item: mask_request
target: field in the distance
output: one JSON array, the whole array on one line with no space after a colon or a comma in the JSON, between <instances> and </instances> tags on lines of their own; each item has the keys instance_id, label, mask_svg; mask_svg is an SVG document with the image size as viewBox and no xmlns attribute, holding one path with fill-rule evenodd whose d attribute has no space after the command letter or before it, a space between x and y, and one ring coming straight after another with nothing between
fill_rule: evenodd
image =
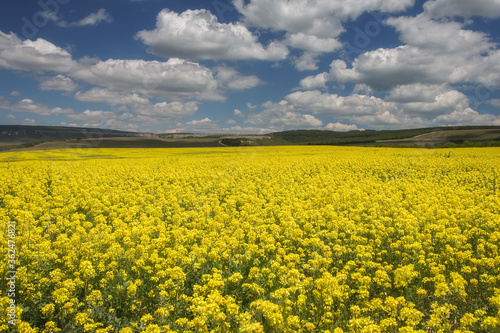
<instances>
[{"instance_id":1,"label":"field in the distance","mask_svg":"<svg viewBox=\"0 0 500 333\"><path fill-rule=\"evenodd\" d=\"M496 332L500 330L500 188L497 175L500 169L500 148L467 148L450 150L402 149L312 146L302 147L270 147L155 149L75 149L0 153L0 220L5 231L10 220L16 224L16 331L23 332L434 332ZM6 314L9 303L7 279L0 279L0 311ZM9 249L6 237L0 239L1 258L6 258ZM6 259L0 261L0 275L5 276L10 269ZM7 316L1 316L0 331L8 330Z\"/></svg>"},{"instance_id":2,"label":"field in the distance","mask_svg":"<svg viewBox=\"0 0 500 333\"><path fill-rule=\"evenodd\" d=\"M500 147L500 126L464 126L375 131L375 130L340 132L325 130L295 130L269 133L262 135L224 134L175 134L171 133L163 134L125 132L103 129L60 127L27 126L16 126L0 125L0 151L40 150L82 148L163 148L245 146L307 145L368 146L444 148L481 146L486 147Z\"/></svg>"}]
</instances>

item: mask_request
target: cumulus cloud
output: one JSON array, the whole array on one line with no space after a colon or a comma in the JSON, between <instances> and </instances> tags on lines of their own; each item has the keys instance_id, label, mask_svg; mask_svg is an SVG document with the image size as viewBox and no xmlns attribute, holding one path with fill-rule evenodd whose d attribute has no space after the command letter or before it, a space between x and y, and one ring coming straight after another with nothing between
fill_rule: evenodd
<instances>
[{"instance_id":1,"label":"cumulus cloud","mask_svg":"<svg viewBox=\"0 0 500 333\"><path fill-rule=\"evenodd\" d=\"M73 91L77 88L77 85L72 79L61 74L56 75L58 76L50 77L43 77L39 80L40 82L40 89L43 90Z\"/></svg>"},{"instance_id":2,"label":"cumulus cloud","mask_svg":"<svg viewBox=\"0 0 500 333\"><path fill-rule=\"evenodd\" d=\"M339 122L335 122L337 123L329 123L325 128L329 130L340 132L345 132L355 130L364 130L359 128L357 128L359 127L353 124L347 125L349 124L343 124Z\"/></svg>"},{"instance_id":3,"label":"cumulus cloud","mask_svg":"<svg viewBox=\"0 0 500 333\"><path fill-rule=\"evenodd\" d=\"M492 105L500 108L500 99L493 99L488 102L488 103Z\"/></svg>"},{"instance_id":4,"label":"cumulus cloud","mask_svg":"<svg viewBox=\"0 0 500 333\"><path fill-rule=\"evenodd\" d=\"M321 38L313 35L309 35L302 32L297 33L289 33L286 37L284 43L292 47L313 52L333 52L341 48L342 44L335 38Z\"/></svg>"},{"instance_id":5,"label":"cumulus cloud","mask_svg":"<svg viewBox=\"0 0 500 333\"><path fill-rule=\"evenodd\" d=\"M365 12L378 10L389 12L395 12L403 10L413 5L414 0L395 1L391 0L358 0L342 1L320 0L305 1L301 0L252 0L248 2L243 0L235 0L233 2L238 11L243 15L243 21L246 25L273 31L285 31L286 33L283 43L291 48L300 49L305 52L299 57L292 57L292 62L297 70L301 71L318 69L318 59L320 54L333 52L341 48L342 44L338 39L339 35L346 30L343 25L347 21L355 19Z\"/></svg>"},{"instance_id":6,"label":"cumulus cloud","mask_svg":"<svg viewBox=\"0 0 500 333\"><path fill-rule=\"evenodd\" d=\"M224 66L220 66L214 69L217 73L216 77L219 83L231 90L243 90L252 88L262 84L264 83L256 76L254 75L247 76L243 75L233 68Z\"/></svg>"},{"instance_id":7,"label":"cumulus cloud","mask_svg":"<svg viewBox=\"0 0 500 333\"><path fill-rule=\"evenodd\" d=\"M67 117L76 121L83 122L87 124L99 125L105 120L118 118L120 116L115 113L111 111L97 111L85 110L84 112L71 114Z\"/></svg>"},{"instance_id":8,"label":"cumulus cloud","mask_svg":"<svg viewBox=\"0 0 500 333\"><path fill-rule=\"evenodd\" d=\"M68 115L69 119L75 122L75 126L85 126L107 128L111 128L135 131L140 130L152 126L156 126L162 122L177 122L184 116L192 115L196 113L198 107L196 102L161 102L154 104L136 104L124 108L118 107L111 110L87 110L83 112Z\"/></svg>"},{"instance_id":9,"label":"cumulus cloud","mask_svg":"<svg viewBox=\"0 0 500 333\"><path fill-rule=\"evenodd\" d=\"M386 23L396 28L400 35L400 39L407 44L420 49L454 55L458 52L465 53L465 57L474 56L494 48L494 44L490 43L488 37L485 33L463 29L463 23L448 21L436 21L432 19L424 13L414 17L397 17L389 18Z\"/></svg>"},{"instance_id":10,"label":"cumulus cloud","mask_svg":"<svg viewBox=\"0 0 500 333\"><path fill-rule=\"evenodd\" d=\"M248 3L243 0L235 0L234 4L237 9L244 17L244 22L251 26L279 31L286 31L293 34L304 34L321 38L326 38L337 37L344 31L343 22L354 19L365 12L379 10L389 12L395 12L404 10L412 6L415 0L404 0L400 1L388 0L355 0L347 1L315 0L311 1L293 0L276 0L272 1L264 0L252 0Z\"/></svg>"},{"instance_id":11,"label":"cumulus cloud","mask_svg":"<svg viewBox=\"0 0 500 333\"><path fill-rule=\"evenodd\" d=\"M72 58L69 52L43 39L39 38L35 41L27 40L23 41L19 40L15 34L6 34L0 31L0 68L27 71L50 71L62 73L66 73L75 68L77 64Z\"/></svg>"},{"instance_id":12,"label":"cumulus cloud","mask_svg":"<svg viewBox=\"0 0 500 333\"><path fill-rule=\"evenodd\" d=\"M249 115L245 121L245 123L258 126L267 126L274 130L280 130L294 128L318 128L322 126L322 121L312 115L299 113L294 110L294 106L285 101L282 101L278 103L268 102L262 105L266 110L256 114Z\"/></svg>"},{"instance_id":13,"label":"cumulus cloud","mask_svg":"<svg viewBox=\"0 0 500 333\"><path fill-rule=\"evenodd\" d=\"M237 133L240 134L263 134L271 132L270 128L262 127L251 127L253 126L244 127L236 125L231 121L227 121L226 124L234 126L226 127L220 127L219 121L211 119L207 117L202 119L189 121L185 123L178 122L175 126L175 128L167 128L165 132L172 133L181 133L185 132L192 133L210 133L233 134Z\"/></svg>"},{"instance_id":14,"label":"cumulus cloud","mask_svg":"<svg viewBox=\"0 0 500 333\"><path fill-rule=\"evenodd\" d=\"M393 89L390 94L383 100L398 103L398 108L407 113L420 114L434 114L436 115L443 114L457 110L464 110L469 106L470 102L466 95L456 90L450 88L446 85L426 85L418 83L409 85L399 86Z\"/></svg>"},{"instance_id":15,"label":"cumulus cloud","mask_svg":"<svg viewBox=\"0 0 500 333\"><path fill-rule=\"evenodd\" d=\"M339 121L330 124L342 124L346 121L357 126L361 125L370 128L408 128L423 127L438 124L455 124L458 117L466 124L466 120L470 119L472 124L489 124L496 119L490 115L477 113L469 107L470 101L464 94L445 85L435 85L413 84L405 86L398 86L389 92L387 96L383 98L357 93L352 93L346 96L341 96L316 90L302 91L297 91L290 94L282 101L278 103L270 103L266 111L258 116L266 115L272 111L276 114L276 109L281 111L285 110L297 113L308 113L320 117L332 118ZM340 131L341 126L337 125Z\"/></svg>"},{"instance_id":16,"label":"cumulus cloud","mask_svg":"<svg viewBox=\"0 0 500 333\"><path fill-rule=\"evenodd\" d=\"M170 131L177 132L203 133L221 133L226 132L219 125L219 121L215 120L206 117L202 119L189 121L185 123L177 123L176 128Z\"/></svg>"},{"instance_id":17,"label":"cumulus cloud","mask_svg":"<svg viewBox=\"0 0 500 333\"><path fill-rule=\"evenodd\" d=\"M28 118L24 119L21 123L21 125L35 125L36 123L36 121L35 120L30 118Z\"/></svg>"},{"instance_id":18,"label":"cumulus cloud","mask_svg":"<svg viewBox=\"0 0 500 333\"><path fill-rule=\"evenodd\" d=\"M389 96L384 100L391 101L401 103L413 103L417 102L424 103L430 103L434 102L437 96L450 90L446 85L428 85L420 83L405 85L398 86L391 90Z\"/></svg>"},{"instance_id":19,"label":"cumulus cloud","mask_svg":"<svg viewBox=\"0 0 500 333\"><path fill-rule=\"evenodd\" d=\"M17 103L12 104L7 101L3 101L0 104L0 109L7 109L16 112L26 112L35 114L43 116L66 115L71 115L75 111L70 108L64 108L58 107L52 108L44 104L35 102L30 99L23 99Z\"/></svg>"},{"instance_id":20,"label":"cumulus cloud","mask_svg":"<svg viewBox=\"0 0 500 333\"><path fill-rule=\"evenodd\" d=\"M407 115L398 113L394 113L389 111L383 111L368 115L356 116L350 118L349 120L359 125L377 129L382 129L415 128L424 127L429 125L429 121L428 121L421 117L411 117Z\"/></svg>"},{"instance_id":21,"label":"cumulus cloud","mask_svg":"<svg viewBox=\"0 0 500 333\"><path fill-rule=\"evenodd\" d=\"M154 119L163 119L176 120L180 119L185 116L189 116L193 115L197 112L198 108L198 103L193 101L187 102L173 101L175 102L162 102L151 105L149 104L136 104L132 112L143 116L150 117Z\"/></svg>"},{"instance_id":22,"label":"cumulus cloud","mask_svg":"<svg viewBox=\"0 0 500 333\"><path fill-rule=\"evenodd\" d=\"M454 111L448 114L437 116L433 121L434 124L445 125L458 125L456 126L465 125L500 125L500 117L496 115L488 114L481 114L476 111L469 108L465 108L467 109Z\"/></svg>"},{"instance_id":23,"label":"cumulus cloud","mask_svg":"<svg viewBox=\"0 0 500 333\"><path fill-rule=\"evenodd\" d=\"M330 79L328 73L320 73L320 74L313 76L309 76L305 78L300 81L300 87L303 89L308 90L312 90L326 88L326 84L329 80Z\"/></svg>"},{"instance_id":24,"label":"cumulus cloud","mask_svg":"<svg viewBox=\"0 0 500 333\"><path fill-rule=\"evenodd\" d=\"M93 65L80 68L71 74L75 78L116 91L127 91L160 97L197 98L213 100L219 100L224 99L217 90L217 82L209 69L196 63L172 58L166 62L137 60L120 60L110 59L106 61L101 61Z\"/></svg>"},{"instance_id":25,"label":"cumulus cloud","mask_svg":"<svg viewBox=\"0 0 500 333\"><path fill-rule=\"evenodd\" d=\"M288 49L279 42L272 42L266 47L260 44L257 37L250 32L244 25L237 23L219 23L216 16L206 10L188 10L180 14L164 9L159 13L157 18L156 29L149 31L144 30L137 33L136 38L140 39L143 43L150 47L153 54L166 57L174 57L188 59L227 59L231 60L250 59L268 60L275 61L283 59L288 55Z\"/></svg>"},{"instance_id":26,"label":"cumulus cloud","mask_svg":"<svg viewBox=\"0 0 500 333\"><path fill-rule=\"evenodd\" d=\"M425 3L424 6L425 11L429 12L433 17L449 17L460 16L464 17L481 16L491 18L495 18L500 17L500 1L496 0L477 0L473 1L465 0L432 0Z\"/></svg>"},{"instance_id":27,"label":"cumulus cloud","mask_svg":"<svg viewBox=\"0 0 500 333\"><path fill-rule=\"evenodd\" d=\"M395 104L384 102L382 99L371 96L354 94L347 96L339 96L336 94L323 93L316 91L295 92L289 95L284 98L297 110L302 110L311 112L315 115L319 115L337 117L370 114L387 110L395 110Z\"/></svg>"},{"instance_id":28,"label":"cumulus cloud","mask_svg":"<svg viewBox=\"0 0 500 333\"><path fill-rule=\"evenodd\" d=\"M225 100L218 86L224 86L228 89L239 90L247 89L263 83L257 77L240 75L236 70L225 72L229 74L221 77L223 82L219 83L210 69L197 63L174 58L164 62L156 61L110 59L103 61L96 59L83 58L77 61L73 60L69 52L43 39L20 41L15 34L6 34L0 31L0 68L37 72L54 72L58 74L54 77L42 77L40 85L43 90L54 90L71 91L77 88L77 83L73 80L78 80L105 88L116 93L139 93L144 95L165 98L194 98L210 100ZM79 94L80 98L91 97Z\"/></svg>"},{"instance_id":29,"label":"cumulus cloud","mask_svg":"<svg viewBox=\"0 0 500 333\"><path fill-rule=\"evenodd\" d=\"M318 63L320 54L315 52L304 52L300 57L292 59L292 61L296 69L300 71L313 70L317 70L318 68Z\"/></svg>"},{"instance_id":30,"label":"cumulus cloud","mask_svg":"<svg viewBox=\"0 0 500 333\"><path fill-rule=\"evenodd\" d=\"M344 60L335 60L331 63L330 71L303 79L301 85L304 89L317 87L325 80L342 84L348 82L365 84L378 91L389 91L398 86L420 83L425 84L438 84L468 82L474 82L488 86L500 86L500 52L494 43L490 42L487 35L483 33L464 29L462 23L432 20L427 14L423 13L415 17L401 17L388 19L387 23L395 27L405 45L390 49L382 48L363 53L353 61L350 68Z\"/></svg>"},{"instance_id":31,"label":"cumulus cloud","mask_svg":"<svg viewBox=\"0 0 500 333\"><path fill-rule=\"evenodd\" d=\"M91 110L86 110L83 112L70 115L67 117L74 122L70 123L62 122L61 125L85 127L112 128L127 131L138 131L142 128L139 126L146 126L148 125L146 120L128 113L119 113L111 111Z\"/></svg>"},{"instance_id":32,"label":"cumulus cloud","mask_svg":"<svg viewBox=\"0 0 500 333\"><path fill-rule=\"evenodd\" d=\"M102 88L95 87L85 92L78 91L75 95L75 99L80 101L91 102L103 102L109 105L141 104L148 104L150 100L141 96L136 93L125 93Z\"/></svg>"}]
</instances>

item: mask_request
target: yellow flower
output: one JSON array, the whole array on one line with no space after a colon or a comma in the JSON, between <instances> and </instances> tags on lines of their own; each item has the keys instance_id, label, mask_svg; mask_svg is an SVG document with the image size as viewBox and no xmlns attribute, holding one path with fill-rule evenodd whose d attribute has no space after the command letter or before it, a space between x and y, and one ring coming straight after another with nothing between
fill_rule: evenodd
<instances>
[{"instance_id":1,"label":"yellow flower","mask_svg":"<svg viewBox=\"0 0 500 333\"><path fill-rule=\"evenodd\" d=\"M47 323L46 321L44 328L43 333L61 332L62 331L60 328L56 327L56 323L52 321L48 321Z\"/></svg>"},{"instance_id":2,"label":"yellow flower","mask_svg":"<svg viewBox=\"0 0 500 333\"><path fill-rule=\"evenodd\" d=\"M500 226L497 174L500 167L499 148L439 150L313 146L301 147L265 147L165 149L84 149L1 153L0 159L0 218L6 229L16 227L16 283L8 283L0 298L0 312L16 315L16 325L27 331L50 332L59 330L56 325L78 325L77 330L100 333L115 331L118 316L122 333L135 331L190 332L222 331L229 332L342 332L347 331L366 332L479 331L496 331L499 324L500 292L498 285ZM4 315L0 321L0 330L10 329ZM8 238L2 238L3 249L9 250ZM6 295L15 287L15 299ZM6 230L8 237L14 237L13 231ZM297 133L287 133L291 141ZM4 261L4 268L15 263Z\"/></svg>"},{"instance_id":3,"label":"yellow flower","mask_svg":"<svg viewBox=\"0 0 500 333\"><path fill-rule=\"evenodd\" d=\"M153 316L151 314L147 314L143 316L142 316L140 321L142 321L140 322L146 325L150 323L150 322L154 320Z\"/></svg>"},{"instance_id":4,"label":"yellow flower","mask_svg":"<svg viewBox=\"0 0 500 333\"><path fill-rule=\"evenodd\" d=\"M89 279L94 277L96 274L91 262L84 260L86 261L82 261L80 265L80 271L85 279Z\"/></svg>"},{"instance_id":5,"label":"yellow flower","mask_svg":"<svg viewBox=\"0 0 500 333\"><path fill-rule=\"evenodd\" d=\"M49 317L50 316L54 313L55 307L56 306L52 303L45 305L41 310L41 312L45 317Z\"/></svg>"}]
</instances>

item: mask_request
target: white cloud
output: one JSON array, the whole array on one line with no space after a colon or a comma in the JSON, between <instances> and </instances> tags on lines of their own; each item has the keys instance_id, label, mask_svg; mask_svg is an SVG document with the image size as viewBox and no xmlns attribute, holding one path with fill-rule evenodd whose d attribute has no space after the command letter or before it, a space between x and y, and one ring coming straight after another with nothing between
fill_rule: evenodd
<instances>
[{"instance_id":1,"label":"white cloud","mask_svg":"<svg viewBox=\"0 0 500 333\"><path fill-rule=\"evenodd\" d=\"M383 91L388 91L400 85L420 84L440 84L466 82L473 82L487 86L500 86L500 51L497 46L489 41L487 34L463 29L461 23L442 21L434 21L424 13L414 17L401 17L388 19L387 23L395 27L401 38L406 44L392 49L381 48L364 53L354 60L350 69L344 60L334 60L331 64L331 68L329 72L306 78L302 82L303 87L314 86L310 82L320 82L324 79L342 84L348 82L365 84L376 90Z\"/></svg>"},{"instance_id":2,"label":"white cloud","mask_svg":"<svg viewBox=\"0 0 500 333\"><path fill-rule=\"evenodd\" d=\"M101 124L105 120L118 118L119 117L115 112L109 111L96 111L86 110L80 113L76 113L68 115L68 118L81 122L88 124L94 124L94 126Z\"/></svg>"},{"instance_id":3,"label":"white cloud","mask_svg":"<svg viewBox=\"0 0 500 333\"><path fill-rule=\"evenodd\" d=\"M178 121L184 117L194 115L198 109L198 102L193 101L183 102L185 101L159 102L155 104L150 104L149 100L136 94L124 94L104 89L94 88L84 93L78 92L74 98L85 101L104 102L113 106L112 111L92 111L88 110L84 113L72 116L73 120L74 119L96 123L95 120L99 117L100 120L118 119L122 122L126 122L145 125L156 125L162 121ZM112 112L117 117L111 117Z\"/></svg>"},{"instance_id":4,"label":"white cloud","mask_svg":"<svg viewBox=\"0 0 500 333\"><path fill-rule=\"evenodd\" d=\"M10 104L7 100L0 104L0 109L7 109L16 112L27 112L43 116L68 115L74 113L73 109L57 107L53 108L41 103L37 103L30 99L24 99L14 104Z\"/></svg>"},{"instance_id":5,"label":"white cloud","mask_svg":"<svg viewBox=\"0 0 500 333\"><path fill-rule=\"evenodd\" d=\"M435 114L435 115L448 113L457 110L464 110L469 106L470 102L468 98L462 93L456 90L451 89L445 85L434 85L413 84L394 88L384 100L398 103L398 108L407 113L420 114Z\"/></svg>"},{"instance_id":6,"label":"white cloud","mask_svg":"<svg viewBox=\"0 0 500 333\"><path fill-rule=\"evenodd\" d=\"M415 84L408 86L400 86L395 88L384 98L354 93L346 96L340 96L336 94L323 93L317 90L309 91L299 91L289 94L279 105L295 112L302 112L324 117L346 120L353 124L374 128L406 128L423 127L461 116L464 120L465 115L471 116L471 111L474 115L473 124L487 124L488 115L480 114L469 108L470 101L464 94L445 85L429 85Z\"/></svg>"},{"instance_id":7,"label":"white cloud","mask_svg":"<svg viewBox=\"0 0 500 333\"><path fill-rule=\"evenodd\" d=\"M400 39L407 44L422 50L427 50L447 54L454 55L460 51L462 57L467 57L476 55L494 48L494 44L489 42L488 37L485 33L469 30L462 29L463 24L458 22L448 21L435 21L425 14L421 14L414 17L394 17L387 20L387 24L394 26L400 35Z\"/></svg>"},{"instance_id":8,"label":"white cloud","mask_svg":"<svg viewBox=\"0 0 500 333\"><path fill-rule=\"evenodd\" d=\"M476 0L472 1L468 0L432 0L424 3L424 9L435 17L447 17L460 16L464 17L481 16L491 18L495 18L500 17L500 1L496 0Z\"/></svg>"},{"instance_id":9,"label":"white cloud","mask_svg":"<svg viewBox=\"0 0 500 333\"><path fill-rule=\"evenodd\" d=\"M99 110L95 111L89 110L79 113L75 113L68 116L68 118L74 121L75 126L84 126L106 128L111 128L124 130L137 131L152 126L156 126L164 122L175 122L187 115L193 115L197 110L197 102L191 102L183 103L181 102L161 102L153 105L147 104L138 104L128 108L115 108L111 111L105 111Z\"/></svg>"},{"instance_id":10,"label":"white cloud","mask_svg":"<svg viewBox=\"0 0 500 333\"><path fill-rule=\"evenodd\" d=\"M112 18L103 7L96 12L90 14L84 18L78 21L74 22L68 22L61 20L54 16L49 17L56 22L56 24L61 27L73 27L78 26L76 27L89 26L96 26L102 22L106 22L108 23L112 22Z\"/></svg>"},{"instance_id":11,"label":"white cloud","mask_svg":"<svg viewBox=\"0 0 500 333\"><path fill-rule=\"evenodd\" d=\"M409 128L414 128L425 127L429 125L429 121L426 120L420 117L411 117L404 114L399 114L388 111L384 111L368 115L351 117L350 120L356 124L372 128L388 129Z\"/></svg>"},{"instance_id":12,"label":"white cloud","mask_svg":"<svg viewBox=\"0 0 500 333\"><path fill-rule=\"evenodd\" d=\"M272 41L266 48L259 43L256 37L244 26L238 23L232 24L219 23L216 16L212 14L207 10L188 10L180 14L164 9L158 15L156 29L149 31L144 30L137 33L136 37L151 48L151 52L156 55L189 59L228 59L232 60L247 59L253 59L277 61L286 58L288 51L284 45Z\"/></svg>"},{"instance_id":13,"label":"white cloud","mask_svg":"<svg viewBox=\"0 0 500 333\"><path fill-rule=\"evenodd\" d=\"M126 93L104 89L95 87L85 92L78 91L75 95L75 99L80 101L91 102L103 102L109 105L141 104L149 104L149 99L145 98L141 96L136 93Z\"/></svg>"},{"instance_id":14,"label":"white cloud","mask_svg":"<svg viewBox=\"0 0 500 333\"><path fill-rule=\"evenodd\" d=\"M296 33L287 34L284 43L289 46L296 48L313 52L333 52L339 49L343 45L335 38L322 38L312 35L305 34L305 33L300 32Z\"/></svg>"},{"instance_id":15,"label":"white cloud","mask_svg":"<svg viewBox=\"0 0 500 333\"><path fill-rule=\"evenodd\" d=\"M130 131L140 131L140 124L143 125L147 124L145 120L134 116L129 113L124 113L120 114L116 112L96 110L97 111L88 110L70 115L67 117L76 122L70 124L70 126L109 128ZM64 121L61 125L67 124Z\"/></svg>"},{"instance_id":16,"label":"white cloud","mask_svg":"<svg viewBox=\"0 0 500 333\"><path fill-rule=\"evenodd\" d=\"M436 117L433 121L434 124L445 125L500 125L500 116L489 114L481 114L476 111L469 108L460 111L458 110L453 112L449 114L443 115Z\"/></svg>"},{"instance_id":17,"label":"white cloud","mask_svg":"<svg viewBox=\"0 0 500 333\"><path fill-rule=\"evenodd\" d=\"M301 56L292 60L297 70L301 71L310 70L317 70L318 68L319 54L314 52L304 52Z\"/></svg>"},{"instance_id":18,"label":"white cloud","mask_svg":"<svg viewBox=\"0 0 500 333\"><path fill-rule=\"evenodd\" d=\"M319 58L321 54L334 52L340 49L342 45L338 38L345 30L344 23L358 18L361 14L371 11L398 12L406 9L413 5L414 0L404 0L400 1L388 0L351 0L347 1L313 0L308 1L298 0L252 0L248 1L240 0L232 1L238 10L243 16L243 21L246 25L264 29L268 29L274 32L286 32L283 44L296 49L300 49L305 52L299 57L292 57L291 61L297 70L301 71L318 69Z\"/></svg>"},{"instance_id":19,"label":"white cloud","mask_svg":"<svg viewBox=\"0 0 500 333\"><path fill-rule=\"evenodd\" d=\"M356 93L362 95L372 95L373 93L373 91L368 85L364 84L360 83L362 84L356 84L353 89L353 93Z\"/></svg>"},{"instance_id":20,"label":"white cloud","mask_svg":"<svg viewBox=\"0 0 500 333\"><path fill-rule=\"evenodd\" d=\"M491 99L493 100L489 100L488 103L492 105L500 108L500 99Z\"/></svg>"},{"instance_id":21,"label":"white cloud","mask_svg":"<svg viewBox=\"0 0 500 333\"><path fill-rule=\"evenodd\" d=\"M35 41L27 40L23 41L19 40L15 34L8 35L0 31L0 68L28 71L52 71L62 73L68 72L76 67L76 62L72 60L71 54L67 51L43 39L39 38Z\"/></svg>"},{"instance_id":22,"label":"white cloud","mask_svg":"<svg viewBox=\"0 0 500 333\"><path fill-rule=\"evenodd\" d=\"M16 96L14 97L19 96L22 94L18 91L13 91L9 94L12 96Z\"/></svg>"},{"instance_id":23,"label":"white cloud","mask_svg":"<svg viewBox=\"0 0 500 333\"><path fill-rule=\"evenodd\" d=\"M353 130L364 130L359 128L357 128L359 127L353 124L349 125L340 123L341 122L337 122L335 123L329 123L325 128L329 130L340 132L345 132Z\"/></svg>"},{"instance_id":24,"label":"white cloud","mask_svg":"<svg viewBox=\"0 0 500 333\"><path fill-rule=\"evenodd\" d=\"M82 67L77 71L73 72L72 76L86 82L102 86L114 91L139 93L158 97L195 98L214 100L222 100L223 98L217 90L217 82L209 69L193 62L173 58L165 62L138 60L117 60L111 59L88 66Z\"/></svg>"},{"instance_id":25,"label":"white cloud","mask_svg":"<svg viewBox=\"0 0 500 333\"><path fill-rule=\"evenodd\" d=\"M36 121L35 120L30 118L27 118L23 120L21 124L24 125L35 125L36 123Z\"/></svg>"},{"instance_id":26,"label":"white cloud","mask_svg":"<svg viewBox=\"0 0 500 333\"><path fill-rule=\"evenodd\" d=\"M210 133L233 134L264 134L273 131L268 128L262 127L245 127L234 125L234 121L227 121L226 124L234 126L226 127L222 127L219 125L219 121L208 118L202 118L204 119L190 121L185 123L177 123L174 128L167 128L165 132L172 133Z\"/></svg>"},{"instance_id":27,"label":"white cloud","mask_svg":"<svg viewBox=\"0 0 500 333\"><path fill-rule=\"evenodd\" d=\"M77 84L70 78L60 74L56 76L52 77L44 77L40 79L40 90L51 90L68 91L72 91L77 88Z\"/></svg>"},{"instance_id":28,"label":"white cloud","mask_svg":"<svg viewBox=\"0 0 500 333\"><path fill-rule=\"evenodd\" d=\"M302 89L308 90L312 90L326 88L326 82L328 82L329 78L328 73L321 73L315 76L310 76L305 78L300 81L300 85Z\"/></svg>"},{"instance_id":29,"label":"white cloud","mask_svg":"<svg viewBox=\"0 0 500 333\"><path fill-rule=\"evenodd\" d=\"M395 103L388 103L379 98L363 95L354 94L347 96L339 96L335 94L322 93L316 90L316 91L295 92L284 98L297 110L309 111L316 115L339 117L370 114L387 110L392 111L396 109Z\"/></svg>"},{"instance_id":30,"label":"white cloud","mask_svg":"<svg viewBox=\"0 0 500 333\"><path fill-rule=\"evenodd\" d=\"M259 105L255 105L249 102L246 104L248 109L253 110L259 107L257 106Z\"/></svg>"},{"instance_id":31,"label":"white cloud","mask_svg":"<svg viewBox=\"0 0 500 333\"><path fill-rule=\"evenodd\" d=\"M139 104L134 107L132 111L133 113L148 117L155 119L180 119L185 116L193 115L197 112L198 108L198 102L185 102L175 101L173 102L163 102L157 103L153 105L145 104Z\"/></svg>"},{"instance_id":32,"label":"white cloud","mask_svg":"<svg viewBox=\"0 0 500 333\"><path fill-rule=\"evenodd\" d=\"M224 66L221 66L214 69L217 73L216 77L219 83L231 90L243 90L252 88L262 84L264 83L256 76L254 75L249 76L245 76L241 74L233 68L228 67Z\"/></svg>"},{"instance_id":33,"label":"white cloud","mask_svg":"<svg viewBox=\"0 0 500 333\"><path fill-rule=\"evenodd\" d=\"M44 90L54 90L71 91L75 89L77 84L74 80L79 80L105 88L124 97L130 93L165 98L192 98L221 101L225 99L219 88L223 87L234 90L241 90L250 88L263 83L255 76L245 76L240 74L235 70L226 70L224 78L219 84L210 69L199 64L180 59L172 58L165 62L154 61L109 59L103 62L97 59L83 58L75 62L69 52L43 39L21 41L13 34L8 35L0 32L0 68L38 72L52 71L59 74L52 78L42 77L40 87ZM85 97L90 101L90 93L86 95L78 94L82 101Z\"/></svg>"},{"instance_id":34,"label":"white cloud","mask_svg":"<svg viewBox=\"0 0 500 333\"><path fill-rule=\"evenodd\" d=\"M450 90L446 85L427 85L420 83L398 86L391 90L389 96L384 100L391 101L401 103L412 103L421 102L430 103L434 102L437 96L446 92Z\"/></svg>"},{"instance_id":35,"label":"white cloud","mask_svg":"<svg viewBox=\"0 0 500 333\"><path fill-rule=\"evenodd\" d=\"M413 5L414 0L403 0L399 1L391 0L358 0L342 1L320 0L302 1L304 0L251 0L248 4L243 0L235 0L234 4L238 11L244 15L244 22L251 26L279 31L286 31L292 33L302 33L322 38L338 37L344 30L342 23L356 18L364 12L379 10L389 12L395 12L403 10Z\"/></svg>"},{"instance_id":36,"label":"white cloud","mask_svg":"<svg viewBox=\"0 0 500 333\"><path fill-rule=\"evenodd\" d=\"M193 120L186 123L188 125L192 125L209 124L216 124L217 122L218 121L214 121L206 117L200 120Z\"/></svg>"},{"instance_id":37,"label":"white cloud","mask_svg":"<svg viewBox=\"0 0 500 333\"><path fill-rule=\"evenodd\" d=\"M407 103L399 107L407 113L418 114L422 114L426 113L431 114L441 114L455 110L462 110L469 106L469 101L467 97L462 93L455 90L452 90L439 94L435 97L434 101L430 102L413 102Z\"/></svg>"},{"instance_id":38,"label":"white cloud","mask_svg":"<svg viewBox=\"0 0 500 333\"><path fill-rule=\"evenodd\" d=\"M223 131L219 125L219 121L211 119L207 117L199 120L194 120L187 122L183 124L180 123L176 124L177 128L175 131L178 132L202 133L222 133Z\"/></svg>"},{"instance_id":39,"label":"white cloud","mask_svg":"<svg viewBox=\"0 0 500 333\"><path fill-rule=\"evenodd\" d=\"M244 115L244 113L237 109L235 109L233 113L236 117L237 116L243 117Z\"/></svg>"},{"instance_id":40,"label":"white cloud","mask_svg":"<svg viewBox=\"0 0 500 333\"><path fill-rule=\"evenodd\" d=\"M245 123L258 126L266 126L274 130L281 130L293 128L318 128L322 126L322 121L312 115L299 113L295 111L293 105L291 105L286 101L282 101L279 103L268 102L262 105L266 110L256 114L249 115L245 121Z\"/></svg>"}]
</instances>

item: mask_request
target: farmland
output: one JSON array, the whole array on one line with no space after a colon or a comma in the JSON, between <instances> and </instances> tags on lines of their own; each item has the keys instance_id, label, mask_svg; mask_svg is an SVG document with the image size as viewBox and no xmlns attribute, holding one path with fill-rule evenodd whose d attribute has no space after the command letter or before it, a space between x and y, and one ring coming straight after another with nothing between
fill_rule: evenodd
<instances>
[{"instance_id":1,"label":"farmland","mask_svg":"<svg viewBox=\"0 0 500 333\"><path fill-rule=\"evenodd\" d=\"M500 148L415 149L314 146L135 149L74 149L1 153L0 158L0 220L5 231L0 241L1 258L7 258L8 250L15 248L15 329L19 332L361 332L494 332L500 330ZM8 279L0 280L0 311L7 314L10 301ZM15 245L9 248L7 233L9 223L16 225ZM3 277L11 270L7 259L1 259L0 270ZM1 316L1 331L12 329L7 316Z\"/></svg>"},{"instance_id":2,"label":"farmland","mask_svg":"<svg viewBox=\"0 0 500 333\"><path fill-rule=\"evenodd\" d=\"M354 146L447 148L464 147L500 147L500 126L469 126L445 127L393 130L357 130L346 132L339 132L327 130L293 130L268 133L263 135L223 134L166 133L161 134L115 131L107 129L36 126L16 126L0 125L0 151L43 150L95 148L173 148L237 146L321 145Z\"/></svg>"}]
</instances>

